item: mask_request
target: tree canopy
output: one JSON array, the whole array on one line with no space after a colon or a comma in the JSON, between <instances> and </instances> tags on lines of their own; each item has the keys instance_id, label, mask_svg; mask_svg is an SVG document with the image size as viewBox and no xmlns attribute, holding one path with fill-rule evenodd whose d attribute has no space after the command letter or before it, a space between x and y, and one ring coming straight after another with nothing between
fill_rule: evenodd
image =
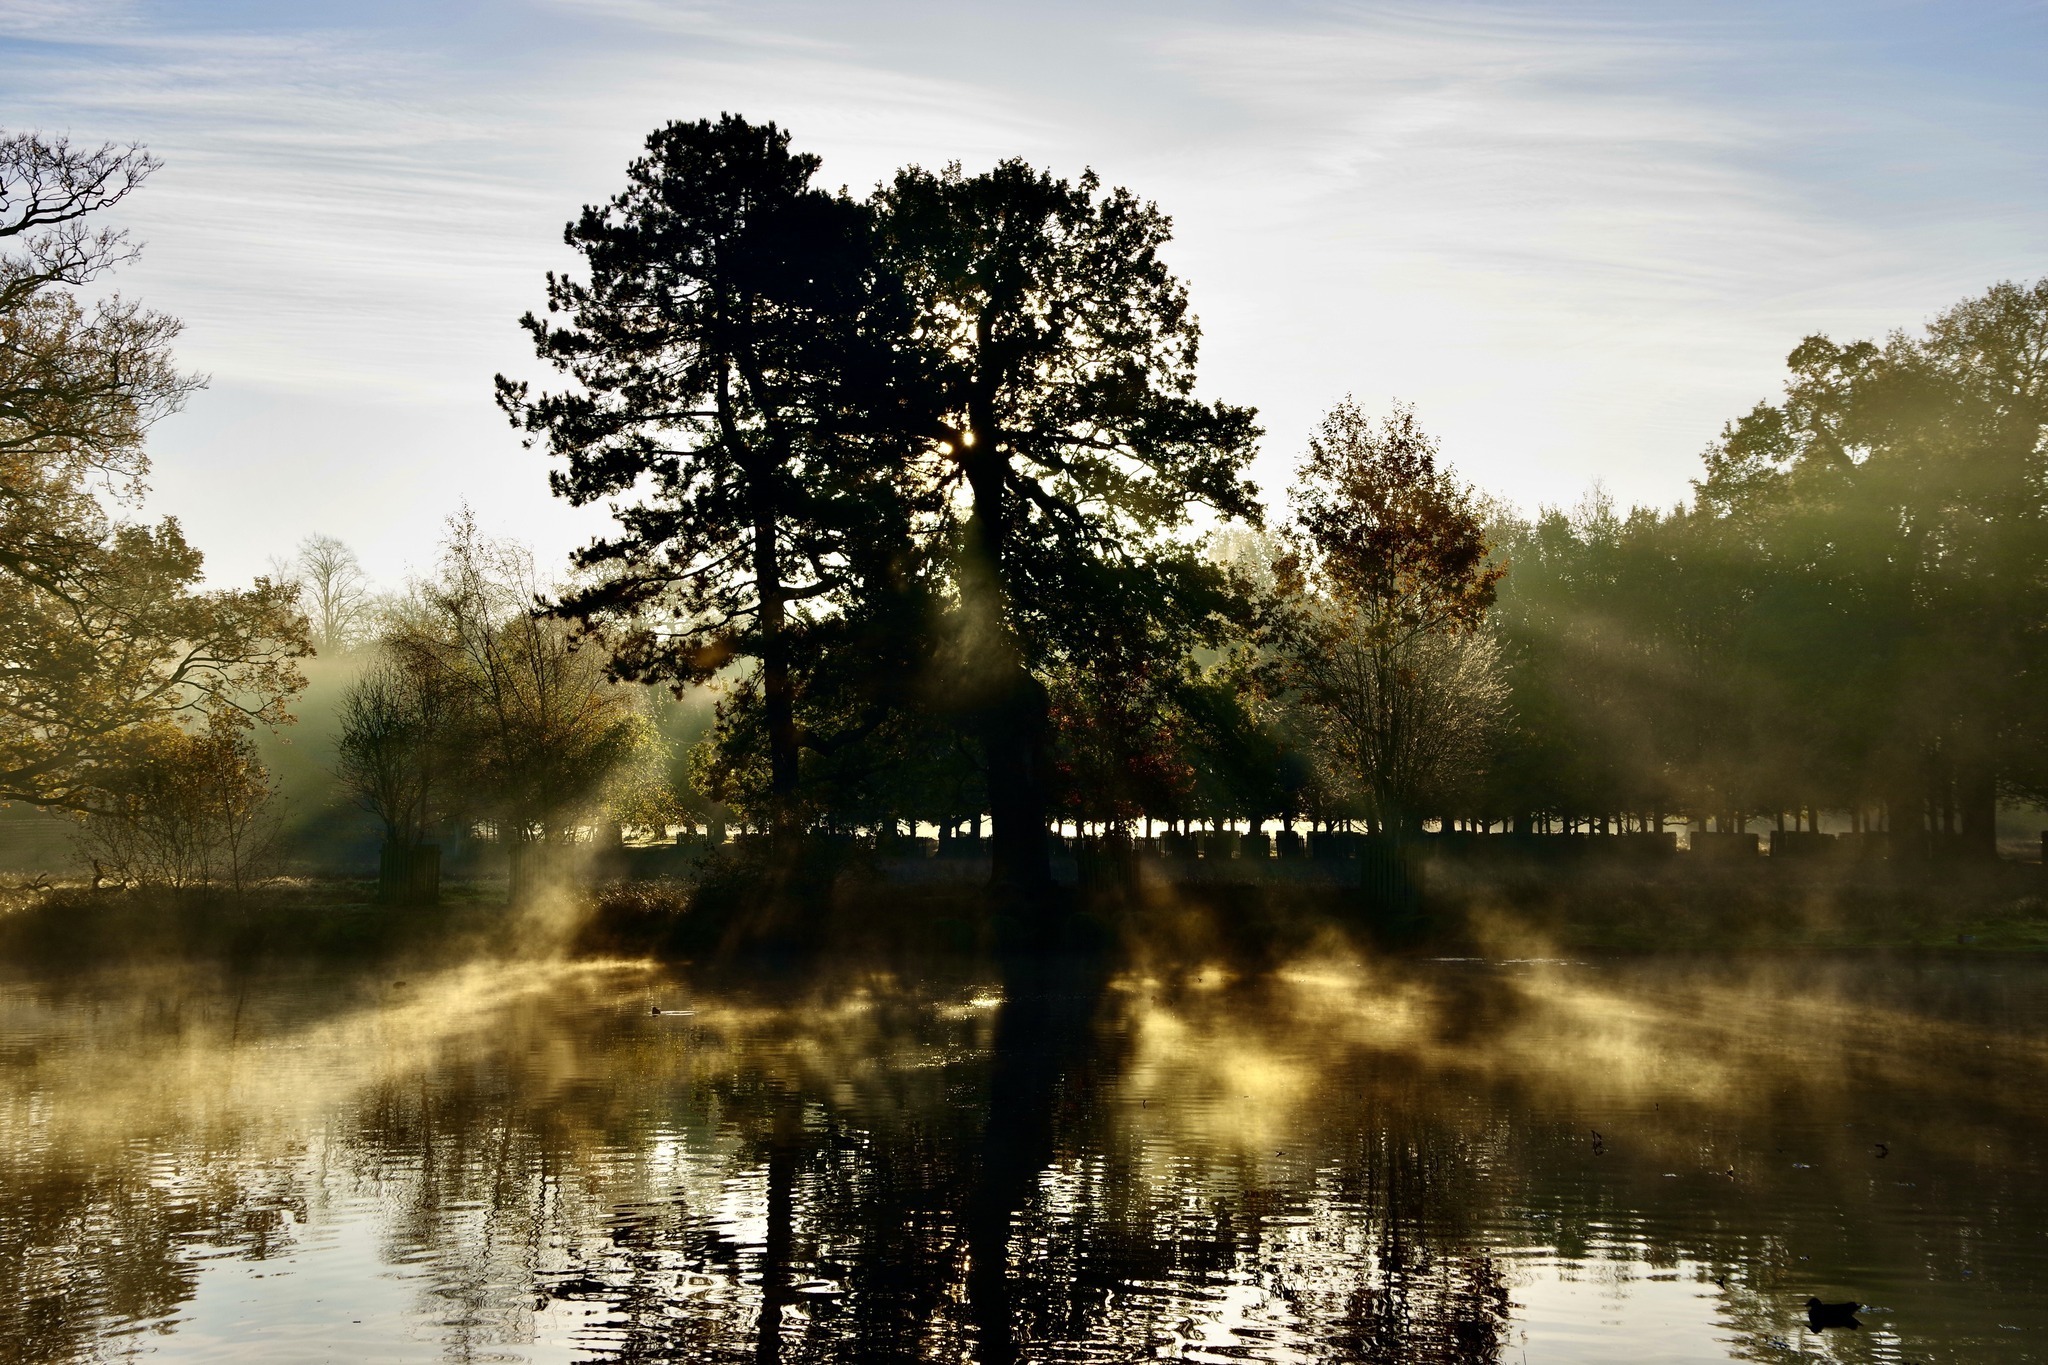
<instances>
[{"instance_id":1,"label":"tree canopy","mask_svg":"<svg viewBox=\"0 0 2048 1365\"><path fill-rule=\"evenodd\" d=\"M591 580L566 595L560 609L605 636L620 675L692 684L746 659L756 667L730 697L721 781L763 772L778 827L796 819L806 763L819 781L846 782L882 750L940 752L929 717L942 712L972 736L995 829L999 878L1042 885L1052 785L1044 676L1148 635L1193 641L1218 581L1180 532L1197 502L1230 516L1257 514L1243 471L1257 434L1249 411L1192 397L1198 333L1183 289L1157 255L1170 225L1156 209L1087 175L1072 183L1012 161L980 176L907 169L865 203L812 188L817 159L791 152L784 132L730 116L656 130L613 201L586 210L566 235L588 265L588 278L549 277L550 320L526 319L541 356L573 381L554 394L501 378L500 400L517 423L566 461L553 486L574 503L611 499L621 530L578 555Z\"/></svg>"},{"instance_id":2,"label":"tree canopy","mask_svg":"<svg viewBox=\"0 0 2048 1365\"><path fill-rule=\"evenodd\" d=\"M1757 812L1808 820L1823 807L1902 837L1959 837L1983 855L1992 849L1998 796L2037 797L2048 752L2037 701L2048 603L2048 283L1998 285L1941 313L1919 332L1845 344L1810 336L1790 352L1784 397L1733 421L1708 451L1693 507L1623 514L1596 502L1574 517L1555 512L1510 532L1501 619L1514 653L1518 730L1552 758L1532 766L1505 807L1649 812L1680 809L1736 826Z\"/></svg>"},{"instance_id":3,"label":"tree canopy","mask_svg":"<svg viewBox=\"0 0 2048 1365\"><path fill-rule=\"evenodd\" d=\"M516 422L566 462L552 477L556 492L577 505L612 498L619 532L590 544L577 559L594 577L565 596L562 610L607 637L619 675L680 685L705 680L739 656L758 660L776 824L793 819L800 758L792 659L813 602L845 594L890 551L890 527L902 528L902 412L910 396L894 379L901 312L873 265L869 210L811 186L818 159L791 152L782 130L726 116L716 123L669 124L649 136L646 153L627 169L628 187L607 204L587 208L565 235L587 264L587 279L549 276L549 318L524 318L541 357L573 380L571 389L540 395L501 377L500 400Z\"/></svg>"},{"instance_id":4,"label":"tree canopy","mask_svg":"<svg viewBox=\"0 0 2048 1365\"><path fill-rule=\"evenodd\" d=\"M886 258L917 305L918 339L930 352L936 448L955 517L951 565L958 606L948 660L960 680L953 693L977 737L987 774L996 878L1029 888L1047 880L1044 830L1053 794L1044 670L1130 663L1126 644L1179 617L1163 634L1184 639L1200 595L1180 591L1205 571L1190 547L1174 538L1195 505L1256 520L1256 497L1243 476L1258 434L1251 411L1193 397L1199 333L1184 287L1159 256L1171 223L1157 208L1088 174L1071 182L1011 160L979 175L908 168L876 194Z\"/></svg>"},{"instance_id":5,"label":"tree canopy","mask_svg":"<svg viewBox=\"0 0 2048 1365\"><path fill-rule=\"evenodd\" d=\"M1458 790L1484 770L1506 696L1497 653L1486 626L1505 567L1492 560L1476 496L1440 465L1437 445L1405 407L1376 424L1349 400L1330 411L1312 439L1293 488L1288 557L1279 566L1287 610L1287 678L1343 767L1338 779L1361 799L1373 827L1407 833L1430 811L1448 812L1470 793Z\"/></svg>"},{"instance_id":6,"label":"tree canopy","mask_svg":"<svg viewBox=\"0 0 2048 1365\"><path fill-rule=\"evenodd\" d=\"M202 558L170 518L151 526L121 521L113 509L135 502L148 468L142 442L153 423L178 409L199 381L177 371L168 349L178 323L113 295L88 304L75 292L134 256L135 248L119 230L89 228L83 219L117 203L144 181L158 163L137 147L75 148L63 139L18 132L0 145L0 328L0 799L82 810L103 807L129 765L131 731L180 717L206 717L214 727L281 722L301 680L294 663L308 648L293 588L261 579L248 589L200 590Z\"/></svg>"}]
</instances>

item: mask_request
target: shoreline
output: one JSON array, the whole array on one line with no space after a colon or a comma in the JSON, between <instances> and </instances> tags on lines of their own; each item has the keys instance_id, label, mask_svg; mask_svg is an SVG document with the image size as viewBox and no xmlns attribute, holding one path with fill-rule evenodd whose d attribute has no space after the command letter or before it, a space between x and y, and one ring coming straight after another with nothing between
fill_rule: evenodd
<instances>
[{"instance_id":1,"label":"shoreline","mask_svg":"<svg viewBox=\"0 0 2048 1365\"><path fill-rule=\"evenodd\" d=\"M1194 960L1218 955L1270 963L1328 946L1402 955L1448 953L1520 958L1580 952L1662 955L1849 952L2048 952L2048 873L2037 864L1692 866L1669 860L1655 865L1510 866L1428 863L1417 868L1402 911L1341 875L1281 880L1185 879L1143 861L1078 887L1060 888L1028 925L1035 945ZM904 879L882 858L774 870L727 859L686 878L566 879L514 907L504 878L451 879L433 908L376 905L374 880L284 879L241 892L55 887L10 891L0 903L0 962L23 965L215 958L233 962L471 956L643 956L663 961L861 955L892 962L989 957L1014 945L984 887L964 880Z\"/></svg>"}]
</instances>

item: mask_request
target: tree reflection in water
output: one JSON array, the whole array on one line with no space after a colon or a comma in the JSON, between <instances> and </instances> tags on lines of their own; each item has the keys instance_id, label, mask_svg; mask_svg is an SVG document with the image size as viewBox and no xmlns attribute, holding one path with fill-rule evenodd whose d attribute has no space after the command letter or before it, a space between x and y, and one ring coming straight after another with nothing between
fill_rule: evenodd
<instances>
[{"instance_id":1,"label":"tree reflection in water","mask_svg":"<svg viewBox=\"0 0 2048 1365\"><path fill-rule=\"evenodd\" d=\"M478 966L423 977L408 989L362 979L15 982L0 1000L0 1361L88 1360L143 1330L173 1359L209 1276L241 1264L265 1307L242 1359L285 1358L310 1284L396 1273L417 1297L399 1326L446 1359L518 1358L522 1342L558 1342L585 1359L723 1361L1140 1359L1499 1361L1549 1283L1597 1273L1626 1288L1683 1275L1700 1298L1698 1358L1786 1359L1809 1291L1881 1304L1835 1359L1898 1359L1903 1331L1937 1359L2023 1360L2044 1320L2042 1156L2043 969L2033 964L1811 964L1783 981L1721 968L1308 964L1251 977L1046 958L1014 966L1000 986L974 974L914 983L871 971L666 976L635 964ZM320 1228L375 1227L375 1264L341 1268ZM692 1016L649 1016L648 995L692 1000Z\"/></svg>"}]
</instances>

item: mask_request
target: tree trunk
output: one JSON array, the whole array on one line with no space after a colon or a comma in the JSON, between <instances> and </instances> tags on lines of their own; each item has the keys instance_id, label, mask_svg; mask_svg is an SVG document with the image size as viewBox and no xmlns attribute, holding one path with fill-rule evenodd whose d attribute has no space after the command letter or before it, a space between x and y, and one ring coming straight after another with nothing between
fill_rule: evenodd
<instances>
[{"instance_id":1,"label":"tree trunk","mask_svg":"<svg viewBox=\"0 0 2048 1365\"><path fill-rule=\"evenodd\" d=\"M404 904L408 877L410 848L403 841L387 837L380 848L377 904L392 906Z\"/></svg>"},{"instance_id":2,"label":"tree trunk","mask_svg":"<svg viewBox=\"0 0 2048 1365\"><path fill-rule=\"evenodd\" d=\"M508 862L508 896L510 904L519 908L530 906L538 897L543 887L550 882L553 862L551 846L543 840L515 839L507 846Z\"/></svg>"},{"instance_id":3,"label":"tree trunk","mask_svg":"<svg viewBox=\"0 0 2048 1365\"><path fill-rule=\"evenodd\" d=\"M1928 850L1923 812L1924 794L1917 784L1908 780L1897 780L1887 790L1885 805L1889 857L1896 861L1908 861L1924 858Z\"/></svg>"},{"instance_id":4,"label":"tree trunk","mask_svg":"<svg viewBox=\"0 0 2048 1365\"><path fill-rule=\"evenodd\" d=\"M1044 690L1028 668L1010 622L1005 565L1007 463L991 434L993 423L977 413L971 445L960 453L974 501L966 533L964 586L969 591L972 628L979 633L971 687L978 697L978 730L984 751L991 822L991 885L996 891L1027 899L1051 887L1050 852L1046 831L1048 804L1047 706Z\"/></svg>"},{"instance_id":5,"label":"tree trunk","mask_svg":"<svg viewBox=\"0 0 2048 1365\"><path fill-rule=\"evenodd\" d=\"M1996 815L1997 809L1995 773L1989 764L1973 761L1959 764L1955 784L1955 802L1960 819L1960 844L1966 857L1989 860L1997 857Z\"/></svg>"},{"instance_id":6,"label":"tree trunk","mask_svg":"<svg viewBox=\"0 0 2048 1365\"><path fill-rule=\"evenodd\" d=\"M1050 886L1050 848L1047 832L1045 697L1039 682L1019 667L994 704L985 710L981 730L988 776L991 823L992 883L998 888L1029 896Z\"/></svg>"},{"instance_id":7,"label":"tree trunk","mask_svg":"<svg viewBox=\"0 0 2048 1365\"><path fill-rule=\"evenodd\" d=\"M778 837L793 830L799 761L786 628L786 604L781 582L775 517L766 497L757 492L754 502L754 572L759 603L764 712L769 741L771 830ZM758 476L754 481L758 491L762 481Z\"/></svg>"}]
</instances>

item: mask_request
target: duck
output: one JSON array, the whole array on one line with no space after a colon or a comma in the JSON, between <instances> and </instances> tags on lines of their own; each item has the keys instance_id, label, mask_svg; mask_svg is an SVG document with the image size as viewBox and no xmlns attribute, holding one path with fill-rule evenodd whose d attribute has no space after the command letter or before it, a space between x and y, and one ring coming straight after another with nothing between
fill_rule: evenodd
<instances>
[{"instance_id":1,"label":"duck","mask_svg":"<svg viewBox=\"0 0 2048 1365\"><path fill-rule=\"evenodd\" d=\"M1855 1315L1861 1305L1855 1301L1836 1303L1827 1303L1810 1296L1806 1303L1809 1325L1812 1330L1819 1331L1828 1328L1859 1328L1860 1324Z\"/></svg>"}]
</instances>

